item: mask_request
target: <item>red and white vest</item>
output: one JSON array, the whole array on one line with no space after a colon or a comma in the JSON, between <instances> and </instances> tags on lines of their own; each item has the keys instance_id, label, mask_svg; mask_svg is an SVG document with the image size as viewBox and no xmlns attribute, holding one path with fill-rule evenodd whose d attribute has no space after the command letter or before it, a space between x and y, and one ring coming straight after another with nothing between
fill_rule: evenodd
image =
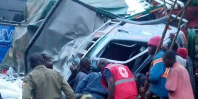
<instances>
[{"instance_id":1,"label":"red and white vest","mask_svg":"<svg viewBox=\"0 0 200 99\"><path fill-rule=\"evenodd\" d=\"M137 85L135 79L132 73L127 66L122 65L118 64L108 64L105 68L106 70L106 68L110 70L113 76L115 84L115 86L114 99L136 99L137 94L138 96ZM102 79L102 83L107 89L106 82L106 81L103 76Z\"/></svg>"}]
</instances>

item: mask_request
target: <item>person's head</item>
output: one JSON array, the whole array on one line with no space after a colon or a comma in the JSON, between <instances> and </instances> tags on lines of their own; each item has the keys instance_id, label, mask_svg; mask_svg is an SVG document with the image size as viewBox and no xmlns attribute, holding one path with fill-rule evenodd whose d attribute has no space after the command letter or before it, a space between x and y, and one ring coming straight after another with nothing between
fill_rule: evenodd
<instances>
[{"instance_id":1,"label":"person's head","mask_svg":"<svg viewBox=\"0 0 200 99\"><path fill-rule=\"evenodd\" d=\"M177 53L179 55L183 58L186 59L188 55L188 50L185 48L178 48Z\"/></svg>"},{"instance_id":2,"label":"person's head","mask_svg":"<svg viewBox=\"0 0 200 99\"><path fill-rule=\"evenodd\" d=\"M109 63L106 59L99 59L97 63L97 65L98 69L102 72L104 69Z\"/></svg>"},{"instance_id":3,"label":"person's head","mask_svg":"<svg viewBox=\"0 0 200 99\"><path fill-rule=\"evenodd\" d=\"M35 67L40 65L44 65L44 60L41 55L42 54L36 53L32 54L31 54L29 59L31 68L35 68Z\"/></svg>"},{"instance_id":4,"label":"person's head","mask_svg":"<svg viewBox=\"0 0 200 99\"><path fill-rule=\"evenodd\" d=\"M152 55L155 53L157 46L159 46L159 43L161 39L161 37L159 36L155 36L151 38L148 43L149 49L148 47L148 52L151 56Z\"/></svg>"},{"instance_id":5,"label":"person's head","mask_svg":"<svg viewBox=\"0 0 200 99\"><path fill-rule=\"evenodd\" d=\"M172 41L174 39L175 35L175 33L170 33L169 37Z\"/></svg>"},{"instance_id":6,"label":"person's head","mask_svg":"<svg viewBox=\"0 0 200 99\"><path fill-rule=\"evenodd\" d=\"M53 64L50 56L45 53L42 53L41 55L43 58L45 62L45 66L50 69L53 69Z\"/></svg>"},{"instance_id":7,"label":"person's head","mask_svg":"<svg viewBox=\"0 0 200 99\"><path fill-rule=\"evenodd\" d=\"M82 58L80 61L80 69L82 70L89 71L91 67L91 64L89 59L85 57L86 58Z\"/></svg>"},{"instance_id":8,"label":"person's head","mask_svg":"<svg viewBox=\"0 0 200 99\"><path fill-rule=\"evenodd\" d=\"M176 52L177 52L177 50L179 47L178 43L176 42L175 41L173 47L174 48L170 49ZM171 45L171 43L168 43L167 47L168 51Z\"/></svg>"},{"instance_id":9,"label":"person's head","mask_svg":"<svg viewBox=\"0 0 200 99\"><path fill-rule=\"evenodd\" d=\"M166 51L163 57L163 61L165 66L168 67L172 67L173 65L176 61L176 53L174 51L170 50Z\"/></svg>"}]
</instances>

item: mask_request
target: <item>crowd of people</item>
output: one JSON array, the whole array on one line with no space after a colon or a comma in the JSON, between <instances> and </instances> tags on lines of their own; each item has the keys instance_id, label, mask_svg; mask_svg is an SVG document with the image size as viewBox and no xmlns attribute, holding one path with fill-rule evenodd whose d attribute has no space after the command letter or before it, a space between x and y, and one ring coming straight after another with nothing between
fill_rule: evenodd
<instances>
[{"instance_id":1,"label":"crowd of people","mask_svg":"<svg viewBox=\"0 0 200 99\"><path fill-rule=\"evenodd\" d=\"M124 64L111 63L107 60L102 58L98 60L97 65L99 72L90 72L90 60L86 57L81 59L79 65L78 71L74 72L74 70L68 81L58 72L52 69L53 65L51 59L51 57L46 54L35 53L31 55L29 60L31 68L34 70L26 76L23 81L23 94L22 92L23 99L31 99L29 98L38 99L62 99L62 91L67 99L139 99L140 95L139 94L142 90L141 86L138 86L138 82L134 75L127 66L123 65ZM145 93L145 99L194 99L194 88L192 72L189 68L193 67L186 48L179 48L177 43L172 50L168 50L170 45L164 46L158 51L154 57L150 71L146 73L146 76L149 76L150 85L149 89ZM150 55L154 55L161 39L158 35L150 39L148 43L149 47L148 49Z\"/></svg>"}]
</instances>

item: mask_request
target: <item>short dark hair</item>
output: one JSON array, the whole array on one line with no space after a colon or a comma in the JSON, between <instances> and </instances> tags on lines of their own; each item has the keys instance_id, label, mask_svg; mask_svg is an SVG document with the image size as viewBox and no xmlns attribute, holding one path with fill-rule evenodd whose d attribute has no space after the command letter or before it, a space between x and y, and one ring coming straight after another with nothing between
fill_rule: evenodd
<instances>
[{"instance_id":1,"label":"short dark hair","mask_svg":"<svg viewBox=\"0 0 200 99\"><path fill-rule=\"evenodd\" d=\"M33 68L39 65L44 65L44 60L42 56L40 55L42 54L37 53L33 53L32 55L31 53L29 60L32 67Z\"/></svg>"},{"instance_id":2,"label":"short dark hair","mask_svg":"<svg viewBox=\"0 0 200 99\"><path fill-rule=\"evenodd\" d=\"M108 60L104 58L102 58L98 60L99 64L103 64L105 66L109 64L111 62L108 62Z\"/></svg>"},{"instance_id":3,"label":"short dark hair","mask_svg":"<svg viewBox=\"0 0 200 99\"><path fill-rule=\"evenodd\" d=\"M178 43L176 42L175 41L172 49L172 50L176 52L179 47ZM168 49L169 49L172 43L173 42L169 43L168 44Z\"/></svg>"},{"instance_id":4,"label":"short dark hair","mask_svg":"<svg viewBox=\"0 0 200 99\"><path fill-rule=\"evenodd\" d=\"M45 53L42 53L41 55L43 58L44 59L46 58L44 57L48 54Z\"/></svg>"},{"instance_id":5,"label":"short dark hair","mask_svg":"<svg viewBox=\"0 0 200 99\"><path fill-rule=\"evenodd\" d=\"M47 55L49 54L43 53L40 55L43 57L44 61L48 61L46 60L51 59L51 56Z\"/></svg>"},{"instance_id":6,"label":"short dark hair","mask_svg":"<svg viewBox=\"0 0 200 99\"><path fill-rule=\"evenodd\" d=\"M80 68L84 68L87 67L88 64L86 64L90 62L90 60L86 57L85 57L81 59L80 62Z\"/></svg>"},{"instance_id":7,"label":"short dark hair","mask_svg":"<svg viewBox=\"0 0 200 99\"><path fill-rule=\"evenodd\" d=\"M163 58L167 59L176 60L176 52L175 52L172 50L167 50L164 55Z\"/></svg>"}]
</instances>

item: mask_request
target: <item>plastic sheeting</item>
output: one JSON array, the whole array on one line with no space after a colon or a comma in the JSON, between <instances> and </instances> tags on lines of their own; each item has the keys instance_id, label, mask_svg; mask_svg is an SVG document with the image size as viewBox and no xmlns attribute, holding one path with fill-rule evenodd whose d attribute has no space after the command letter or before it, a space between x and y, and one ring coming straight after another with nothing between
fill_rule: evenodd
<instances>
[{"instance_id":1,"label":"plastic sheeting","mask_svg":"<svg viewBox=\"0 0 200 99\"><path fill-rule=\"evenodd\" d=\"M0 92L3 99L22 99L22 83L23 83L21 79L18 79L14 82L7 81L4 79L0 79Z\"/></svg>"},{"instance_id":2,"label":"plastic sheeting","mask_svg":"<svg viewBox=\"0 0 200 99\"><path fill-rule=\"evenodd\" d=\"M2 74L0 74L0 93L2 98L5 99L22 99L22 84L23 82L21 76L20 78L12 67L10 67L9 70L8 70L6 75Z\"/></svg>"},{"instance_id":3,"label":"plastic sheeting","mask_svg":"<svg viewBox=\"0 0 200 99\"><path fill-rule=\"evenodd\" d=\"M101 8L105 10L114 14L125 14L127 12L128 6L125 1L126 0L80 0L80 1L90 5L94 7Z\"/></svg>"},{"instance_id":4,"label":"plastic sheeting","mask_svg":"<svg viewBox=\"0 0 200 99\"><path fill-rule=\"evenodd\" d=\"M30 40L34 34L35 31L37 31L33 29L29 29L29 27L17 25L16 24L15 29L13 36L13 41L12 46L7 53L5 57L0 65L7 68L12 66L13 67L15 68L18 73L24 73L24 52L25 48ZM51 9L52 5L56 0L29 0L26 5L27 17L27 21L23 21L23 23L22 24L35 25L39 26L42 20L49 10Z\"/></svg>"},{"instance_id":5,"label":"plastic sheeting","mask_svg":"<svg viewBox=\"0 0 200 99\"><path fill-rule=\"evenodd\" d=\"M132 15L146 11L146 9L152 8L151 7L151 5L144 0L80 0L80 1L92 6L98 8L100 8L113 14L121 15L128 14Z\"/></svg>"}]
</instances>

